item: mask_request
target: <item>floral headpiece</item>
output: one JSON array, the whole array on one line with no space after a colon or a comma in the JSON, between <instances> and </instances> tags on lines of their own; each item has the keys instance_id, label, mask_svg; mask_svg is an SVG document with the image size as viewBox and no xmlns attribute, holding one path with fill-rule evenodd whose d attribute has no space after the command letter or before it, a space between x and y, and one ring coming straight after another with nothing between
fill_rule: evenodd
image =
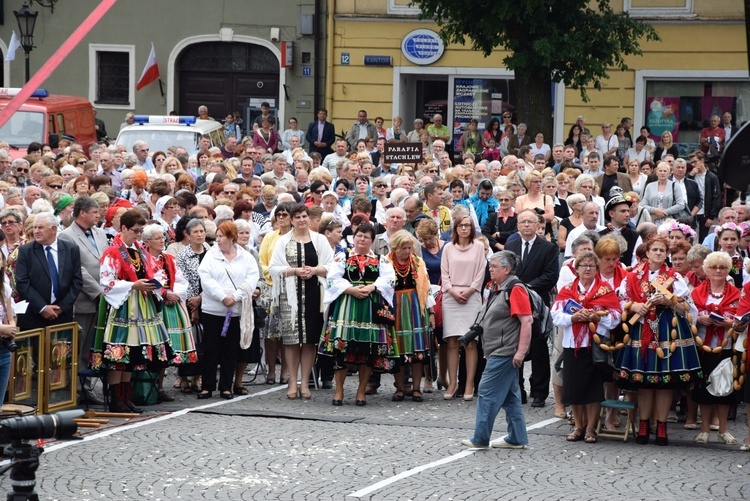
<instances>
[{"instance_id":1,"label":"floral headpiece","mask_svg":"<svg viewBox=\"0 0 750 501\"><path fill-rule=\"evenodd\" d=\"M741 232L741 238L750 235L750 222L741 222L739 225Z\"/></svg>"},{"instance_id":2,"label":"floral headpiece","mask_svg":"<svg viewBox=\"0 0 750 501\"><path fill-rule=\"evenodd\" d=\"M735 231L738 235L742 236L742 230L740 226L733 222L728 222L723 224L716 227L714 231L717 236L722 232L726 230L730 230Z\"/></svg>"},{"instance_id":3,"label":"floral headpiece","mask_svg":"<svg viewBox=\"0 0 750 501\"><path fill-rule=\"evenodd\" d=\"M673 231L679 231L683 233L691 242L694 241L697 235L695 231L688 225L674 221L665 225L660 226L660 233L665 236L667 236Z\"/></svg>"}]
</instances>

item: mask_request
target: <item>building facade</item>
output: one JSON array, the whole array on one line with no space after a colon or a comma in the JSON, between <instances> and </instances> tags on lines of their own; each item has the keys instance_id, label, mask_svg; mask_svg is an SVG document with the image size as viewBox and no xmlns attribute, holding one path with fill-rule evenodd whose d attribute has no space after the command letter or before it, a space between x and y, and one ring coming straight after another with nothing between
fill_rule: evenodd
<instances>
[{"instance_id":1,"label":"building facade","mask_svg":"<svg viewBox=\"0 0 750 501\"><path fill-rule=\"evenodd\" d=\"M280 119L292 116L313 117L316 104L322 104L324 88L326 9L325 2L313 0L280 0L270 4L240 0L123 0L116 3L45 82L44 86L49 92L87 97L97 107L97 117L105 121L109 135L114 137L127 112L163 115L173 111L186 115L197 115L197 106L206 105L212 118L221 119L230 111L240 111L243 117L255 113L262 101L268 101ZM96 0L59 0L52 11L33 2L31 8L39 12L34 33L34 49L30 55L32 76L100 3ZM7 0L2 3L4 24L0 26L0 49L4 61L12 30L19 31L13 11L21 8L24 0ZM1 80L4 86L21 87L24 83L24 54L19 49L15 61L3 63ZM160 71L160 80L138 90L136 84L147 61L153 43Z\"/></svg>"},{"instance_id":2,"label":"building facade","mask_svg":"<svg viewBox=\"0 0 750 501\"><path fill-rule=\"evenodd\" d=\"M409 130L414 118L430 119L438 111L457 136L470 118L479 118L481 128L492 116L497 117L505 110L514 111L518 92L512 72L503 66L504 51L498 51L486 58L468 46L450 45L443 47L436 39L437 26L432 22L418 20L418 8L409 6L409 0L329 0L333 16L330 26L326 95L332 117L339 132L354 121L360 108L367 109L370 119L382 115L388 127L393 116L400 115ZM611 0L614 9L653 24L663 41L642 43L643 56L626 58L629 70L611 72L601 91L588 89L589 102L583 102L578 91L557 84L553 90L554 138L545 142L563 141L578 115L583 115L593 132L600 133L599 125L605 121L615 123L623 117L633 117L636 136L641 125L649 125L657 142L661 131L671 129L681 150L688 151L694 148L704 121L714 114L732 113L736 126L750 118L750 87L743 0ZM514 121L524 121L524 117L514 116Z\"/></svg>"}]
</instances>

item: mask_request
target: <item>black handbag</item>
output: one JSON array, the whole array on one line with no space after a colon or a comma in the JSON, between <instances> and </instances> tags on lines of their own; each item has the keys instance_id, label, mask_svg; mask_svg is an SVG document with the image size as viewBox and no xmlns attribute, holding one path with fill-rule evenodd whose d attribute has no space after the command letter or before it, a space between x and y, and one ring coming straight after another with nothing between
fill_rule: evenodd
<instances>
[{"instance_id":1,"label":"black handbag","mask_svg":"<svg viewBox=\"0 0 750 501\"><path fill-rule=\"evenodd\" d=\"M260 328L265 327L266 323L267 313L266 309L260 306L257 306L254 301L253 303L255 328Z\"/></svg>"},{"instance_id":2,"label":"black handbag","mask_svg":"<svg viewBox=\"0 0 750 501\"><path fill-rule=\"evenodd\" d=\"M372 319L373 323L391 326L395 326L395 315L392 308L380 294L375 294L372 304Z\"/></svg>"},{"instance_id":3,"label":"black handbag","mask_svg":"<svg viewBox=\"0 0 750 501\"><path fill-rule=\"evenodd\" d=\"M598 370L607 374L611 374L614 369L613 355L611 351L605 351L596 343L592 339L590 343L591 347L591 354L594 367Z\"/></svg>"}]
</instances>

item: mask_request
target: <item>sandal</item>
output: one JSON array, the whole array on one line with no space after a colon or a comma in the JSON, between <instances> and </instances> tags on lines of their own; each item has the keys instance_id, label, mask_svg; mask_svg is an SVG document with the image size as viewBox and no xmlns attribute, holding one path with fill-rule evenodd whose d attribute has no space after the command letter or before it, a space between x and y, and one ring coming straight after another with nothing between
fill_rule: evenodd
<instances>
[{"instance_id":1,"label":"sandal","mask_svg":"<svg viewBox=\"0 0 750 501\"><path fill-rule=\"evenodd\" d=\"M234 395L248 395L248 391L245 387L239 386L241 387L233 387L233 391Z\"/></svg>"},{"instance_id":2,"label":"sandal","mask_svg":"<svg viewBox=\"0 0 750 501\"><path fill-rule=\"evenodd\" d=\"M267 376L266 379L266 384L270 385L274 385L276 381L275 380L275 376L271 375L273 376Z\"/></svg>"},{"instance_id":3,"label":"sandal","mask_svg":"<svg viewBox=\"0 0 750 501\"><path fill-rule=\"evenodd\" d=\"M423 401L423 397L421 392L417 390L414 390L411 395L412 401L417 402L421 402Z\"/></svg>"},{"instance_id":4,"label":"sandal","mask_svg":"<svg viewBox=\"0 0 750 501\"><path fill-rule=\"evenodd\" d=\"M567 441L572 442L576 442L582 440L584 437L584 430L580 428L574 428L573 432L569 434L566 438Z\"/></svg>"},{"instance_id":5,"label":"sandal","mask_svg":"<svg viewBox=\"0 0 750 501\"><path fill-rule=\"evenodd\" d=\"M590 429L586 431L585 440L584 438L585 443L593 444L598 442L598 437L594 429Z\"/></svg>"},{"instance_id":6,"label":"sandal","mask_svg":"<svg viewBox=\"0 0 750 501\"><path fill-rule=\"evenodd\" d=\"M396 391L392 397L392 399L391 400L395 402L400 402L404 400L404 392L402 391Z\"/></svg>"},{"instance_id":7,"label":"sandal","mask_svg":"<svg viewBox=\"0 0 750 501\"><path fill-rule=\"evenodd\" d=\"M563 410L561 411L557 411L554 413L554 417L561 419L567 419L567 413Z\"/></svg>"},{"instance_id":8,"label":"sandal","mask_svg":"<svg viewBox=\"0 0 750 501\"><path fill-rule=\"evenodd\" d=\"M746 439L743 444L740 448L740 451L746 452L750 452L750 441L747 439Z\"/></svg>"},{"instance_id":9,"label":"sandal","mask_svg":"<svg viewBox=\"0 0 750 501\"><path fill-rule=\"evenodd\" d=\"M294 400L298 398L298 393L296 390L293 392L287 392L287 394L286 395L289 400Z\"/></svg>"},{"instance_id":10,"label":"sandal","mask_svg":"<svg viewBox=\"0 0 750 501\"><path fill-rule=\"evenodd\" d=\"M300 391L300 397L301 399L310 400L312 395L311 392L307 391L307 392Z\"/></svg>"}]
</instances>

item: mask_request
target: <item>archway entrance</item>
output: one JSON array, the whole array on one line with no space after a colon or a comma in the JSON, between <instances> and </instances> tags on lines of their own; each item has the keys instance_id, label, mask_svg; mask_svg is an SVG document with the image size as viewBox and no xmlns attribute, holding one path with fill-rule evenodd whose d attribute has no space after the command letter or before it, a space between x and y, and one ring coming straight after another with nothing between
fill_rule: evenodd
<instances>
[{"instance_id":1,"label":"archway entrance","mask_svg":"<svg viewBox=\"0 0 750 501\"><path fill-rule=\"evenodd\" d=\"M279 96L280 67L277 57L267 48L254 44L231 42L205 42L188 46L179 56L176 64L179 84L178 114L197 115L198 106L207 105L211 116L218 120L223 118L227 112L238 110L243 112L250 97L277 101Z\"/></svg>"}]
</instances>

